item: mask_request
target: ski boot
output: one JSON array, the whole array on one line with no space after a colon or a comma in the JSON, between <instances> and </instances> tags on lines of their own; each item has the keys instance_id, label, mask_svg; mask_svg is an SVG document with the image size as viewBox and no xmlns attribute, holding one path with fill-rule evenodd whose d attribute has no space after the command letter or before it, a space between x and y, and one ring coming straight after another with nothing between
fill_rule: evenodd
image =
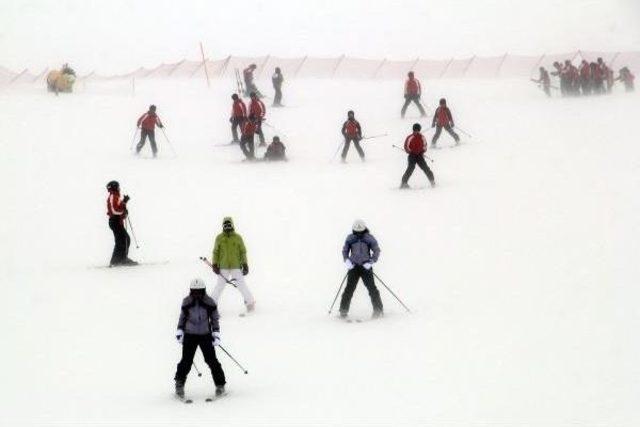
<instances>
[{"instance_id":1,"label":"ski boot","mask_svg":"<svg viewBox=\"0 0 640 427\"><path fill-rule=\"evenodd\" d=\"M178 398L183 399L185 395L184 389L185 381L176 379L175 382L175 393Z\"/></svg>"},{"instance_id":2,"label":"ski boot","mask_svg":"<svg viewBox=\"0 0 640 427\"><path fill-rule=\"evenodd\" d=\"M255 302L251 303L246 305L247 312L250 313L254 311L255 311Z\"/></svg>"},{"instance_id":3,"label":"ski boot","mask_svg":"<svg viewBox=\"0 0 640 427\"><path fill-rule=\"evenodd\" d=\"M372 319L377 319L383 317L384 314L382 310L374 310L372 315Z\"/></svg>"},{"instance_id":4,"label":"ski boot","mask_svg":"<svg viewBox=\"0 0 640 427\"><path fill-rule=\"evenodd\" d=\"M215 393L216 398L223 396L226 394L225 386L223 385L219 386L216 386Z\"/></svg>"},{"instance_id":5,"label":"ski boot","mask_svg":"<svg viewBox=\"0 0 640 427\"><path fill-rule=\"evenodd\" d=\"M342 319L346 319L348 315L348 312L346 311L342 311L342 309L339 313L339 317Z\"/></svg>"},{"instance_id":6,"label":"ski boot","mask_svg":"<svg viewBox=\"0 0 640 427\"><path fill-rule=\"evenodd\" d=\"M403 189L410 189L410 185L409 187L408 183L401 183L400 187L398 188Z\"/></svg>"},{"instance_id":7,"label":"ski boot","mask_svg":"<svg viewBox=\"0 0 640 427\"><path fill-rule=\"evenodd\" d=\"M430 183L430 184L432 188L436 187L436 183L435 180L431 180Z\"/></svg>"}]
</instances>

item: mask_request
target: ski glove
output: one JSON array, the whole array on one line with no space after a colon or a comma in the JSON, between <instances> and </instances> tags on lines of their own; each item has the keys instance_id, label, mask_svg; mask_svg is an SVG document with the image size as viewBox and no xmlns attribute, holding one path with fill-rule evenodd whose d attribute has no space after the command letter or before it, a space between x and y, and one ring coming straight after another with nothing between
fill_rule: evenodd
<instances>
[{"instance_id":1,"label":"ski glove","mask_svg":"<svg viewBox=\"0 0 640 427\"><path fill-rule=\"evenodd\" d=\"M246 263L242 265L242 274L246 276L247 274L248 276L249 270L248 263L247 265Z\"/></svg>"},{"instance_id":2,"label":"ski glove","mask_svg":"<svg viewBox=\"0 0 640 427\"><path fill-rule=\"evenodd\" d=\"M178 329L176 332L176 339L179 344L181 344L183 343L184 333L182 329Z\"/></svg>"},{"instance_id":3,"label":"ski glove","mask_svg":"<svg viewBox=\"0 0 640 427\"><path fill-rule=\"evenodd\" d=\"M345 265L348 270L351 270L354 266L354 265L350 259L346 259L345 261Z\"/></svg>"},{"instance_id":4,"label":"ski glove","mask_svg":"<svg viewBox=\"0 0 640 427\"><path fill-rule=\"evenodd\" d=\"M366 270L370 270L372 267L373 263L371 262L367 262L363 264L363 266Z\"/></svg>"},{"instance_id":5,"label":"ski glove","mask_svg":"<svg viewBox=\"0 0 640 427\"><path fill-rule=\"evenodd\" d=\"M213 346L217 346L221 345L221 343L220 332L212 332L213 343L212 341Z\"/></svg>"},{"instance_id":6,"label":"ski glove","mask_svg":"<svg viewBox=\"0 0 640 427\"><path fill-rule=\"evenodd\" d=\"M221 274L220 273L220 269L218 265L217 264L213 264L212 267L213 272L217 275Z\"/></svg>"},{"instance_id":7,"label":"ski glove","mask_svg":"<svg viewBox=\"0 0 640 427\"><path fill-rule=\"evenodd\" d=\"M130 200L130 197L127 195L126 194L123 198L123 202L126 203Z\"/></svg>"}]
</instances>

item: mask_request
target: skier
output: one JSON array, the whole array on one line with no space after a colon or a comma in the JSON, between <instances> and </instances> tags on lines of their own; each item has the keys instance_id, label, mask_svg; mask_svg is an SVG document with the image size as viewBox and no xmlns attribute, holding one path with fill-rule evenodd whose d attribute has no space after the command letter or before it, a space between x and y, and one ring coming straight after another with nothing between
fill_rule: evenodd
<instances>
[{"instance_id":1,"label":"skier","mask_svg":"<svg viewBox=\"0 0 640 427\"><path fill-rule=\"evenodd\" d=\"M634 91L634 81L635 77L626 66L619 70L619 75L615 80L624 82L625 87L626 91L629 92Z\"/></svg>"},{"instance_id":2,"label":"skier","mask_svg":"<svg viewBox=\"0 0 640 427\"><path fill-rule=\"evenodd\" d=\"M219 276L217 284L213 292L212 297L218 304L221 295L226 285L229 281L235 284L243 297L247 312L253 312L255 308L255 299L246 284L244 278L249 272L245 246L242 237L235 230L233 221L231 217L225 217L222 224L223 232L217 235L215 239L212 257L212 268L215 274Z\"/></svg>"},{"instance_id":3,"label":"skier","mask_svg":"<svg viewBox=\"0 0 640 427\"><path fill-rule=\"evenodd\" d=\"M614 84L613 71L610 67L608 67L601 57L597 57L597 64L601 71L603 80L606 82L606 91L610 93Z\"/></svg>"},{"instance_id":4,"label":"skier","mask_svg":"<svg viewBox=\"0 0 640 427\"><path fill-rule=\"evenodd\" d=\"M275 92L273 103L272 107L281 107L283 106L281 102L282 100L282 86L284 79L280 68L276 67L273 75L272 76L272 82Z\"/></svg>"},{"instance_id":5,"label":"skier","mask_svg":"<svg viewBox=\"0 0 640 427\"><path fill-rule=\"evenodd\" d=\"M262 129L262 123L265 119L266 112L266 108L263 102L259 98L256 92L251 92L250 95L249 114L254 116L256 119L256 125L257 125L255 133L259 136L260 142L259 146L263 146L266 145L264 135Z\"/></svg>"},{"instance_id":6,"label":"skier","mask_svg":"<svg viewBox=\"0 0 640 427\"><path fill-rule=\"evenodd\" d=\"M121 199L119 183L114 180L107 183L106 188L109 194L107 201L107 214L109 218L108 224L114 235L114 246L110 263L110 267L124 265L128 266L133 265L137 265L138 263L128 258L128 254L130 243L130 237L125 227L124 223L128 214L127 205L130 198L127 194Z\"/></svg>"},{"instance_id":7,"label":"skier","mask_svg":"<svg viewBox=\"0 0 640 427\"><path fill-rule=\"evenodd\" d=\"M591 68L588 62L583 59L581 65L579 69L580 79L580 84L582 91L582 95L591 95L591 80L592 82L591 73Z\"/></svg>"},{"instance_id":8,"label":"skier","mask_svg":"<svg viewBox=\"0 0 640 427\"><path fill-rule=\"evenodd\" d=\"M264 160L269 161L286 161L285 152L286 148L278 136L274 136L271 143L269 145L264 156Z\"/></svg>"},{"instance_id":9,"label":"skier","mask_svg":"<svg viewBox=\"0 0 640 427\"><path fill-rule=\"evenodd\" d=\"M460 139L458 135L453 131L454 124L451 112L446 104L446 99L441 98L439 102L439 106L436 110L433 117L432 124L432 128L436 126L436 130L431 143L431 147L435 147L436 143L440 136L443 127L454 139L456 143L456 145L459 144Z\"/></svg>"},{"instance_id":10,"label":"skier","mask_svg":"<svg viewBox=\"0 0 640 427\"><path fill-rule=\"evenodd\" d=\"M549 97L551 96L550 89L550 80L549 73L545 68L541 66L539 69L540 74L539 79L532 79L533 82L540 84L544 91L547 96Z\"/></svg>"},{"instance_id":11,"label":"skier","mask_svg":"<svg viewBox=\"0 0 640 427\"><path fill-rule=\"evenodd\" d=\"M245 95L253 92L257 94L261 97L262 96L256 86L254 82L254 77L253 73L257 68L257 64L251 64L243 70L243 77L245 84Z\"/></svg>"},{"instance_id":12,"label":"skier","mask_svg":"<svg viewBox=\"0 0 640 427\"><path fill-rule=\"evenodd\" d=\"M577 68L572 64L570 60L565 60L565 64L563 70L565 76L566 82L567 93L573 96L579 95L579 72Z\"/></svg>"},{"instance_id":13,"label":"skier","mask_svg":"<svg viewBox=\"0 0 640 427\"><path fill-rule=\"evenodd\" d=\"M180 398L184 398L184 387L187 376L191 369L196 350L199 346L206 363L210 368L215 386L215 393L216 397L224 395L226 381L224 372L216 356L214 347L221 345L219 322L219 315L215 301L206 294L206 286L202 279L196 278L191 281L189 295L183 299L176 334L176 339L182 346L182 355L175 374L175 393Z\"/></svg>"},{"instance_id":14,"label":"skier","mask_svg":"<svg viewBox=\"0 0 640 427\"><path fill-rule=\"evenodd\" d=\"M561 64L556 60L553 64L555 71L550 72L550 74L559 78L561 95L566 96L568 92L567 87L567 81L566 74Z\"/></svg>"},{"instance_id":15,"label":"skier","mask_svg":"<svg viewBox=\"0 0 640 427\"><path fill-rule=\"evenodd\" d=\"M240 147L247 160L255 160L254 136L257 128L257 122L254 115L250 114L248 119L243 122L241 129L242 134L240 143Z\"/></svg>"},{"instance_id":16,"label":"skier","mask_svg":"<svg viewBox=\"0 0 640 427\"><path fill-rule=\"evenodd\" d=\"M604 75L601 69L597 63L591 62L590 64L592 80L592 89L594 94L600 94L604 93Z\"/></svg>"},{"instance_id":17,"label":"skier","mask_svg":"<svg viewBox=\"0 0 640 427\"><path fill-rule=\"evenodd\" d=\"M150 142L154 159L157 155L157 148L155 138L155 126L162 128L164 127L156 113L156 105L150 105L149 110L140 117L137 122L137 127L141 129L141 133L140 140L136 147L136 154L139 154L145 143L148 136Z\"/></svg>"},{"instance_id":18,"label":"skier","mask_svg":"<svg viewBox=\"0 0 640 427\"><path fill-rule=\"evenodd\" d=\"M362 131L360 123L354 118L354 112L350 110L348 113L348 118L343 124L341 132L344 138L344 145L341 156L342 162L346 162L346 158L352 141L362 161L365 161L365 155L359 141L362 139Z\"/></svg>"},{"instance_id":19,"label":"skier","mask_svg":"<svg viewBox=\"0 0 640 427\"><path fill-rule=\"evenodd\" d=\"M232 143L239 143L240 141L238 138L237 128L243 124L247 117L247 109L245 104L235 92L232 96L233 101L230 120L231 125L232 139L233 137Z\"/></svg>"},{"instance_id":20,"label":"skier","mask_svg":"<svg viewBox=\"0 0 640 427\"><path fill-rule=\"evenodd\" d=\"M345 241L342 251L343 260L348 270L347 277L347 283L341 299L340 308L340 318L346 318L347 317L352 297L359 279L361 279L368 291L373 308L373 318L377 318L383 316L383 306L379 292L375 284L373 272L373 264L377 262L380 254L380 249L376 240L370 233L363 220L357 219L354 223L352 229L352 234L348 235Z\"/></svg>"},{"instance_id":21,"label":"skier","mask_svg":"<svg viewBox=\"0 0 640 427\"><path fill-rule=\"evenodd\" d=\"M425 117L426 113L423 107L420 102L421 92L421 87L420 83L414 76L414 72L410 71L408 74L408 78L405 83L404 94L405 102L402 108L401 113L401 117L404 118L407 109L409 105L412 101L416 104L420 112L421 117Z\"/></svg>"},{"instance_id":22,"label":"skier","mask_svg":"<svg viewBox=\"0 0 640 427\"><path fill-rule=\"evenodd\" d=\"M427 146L424 136L420 133L421 129L421 125L418 123L413 124L413 133L411 134L405 139L404 148L408 155L408 163L407 168L402 177L400 189L409 189L408 181L417 165L424 171L432 187L435 187L435 180L434 175L426 163L424 156Z\"/></svg>"}]
</instances>

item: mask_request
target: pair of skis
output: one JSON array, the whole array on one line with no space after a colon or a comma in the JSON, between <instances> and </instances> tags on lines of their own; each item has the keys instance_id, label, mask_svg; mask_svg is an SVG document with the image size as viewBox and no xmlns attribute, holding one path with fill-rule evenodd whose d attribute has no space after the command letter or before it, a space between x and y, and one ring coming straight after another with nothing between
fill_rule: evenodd
<instances>
[{"instance_id":1,"label":"pair of skis","mask_svg":"<svg viewBox=\"0 0 640 427\"><path fill-rule=\"evenodd\" d=\"M215 395L206 397L204 401L207 403L215 402L216 401L227 396L228 394L227 390L226 391L219 395ZM180 396L176 395L176 398L180 401L185 404L190 404L194 403L194 399L186 396Z\"/></svg>"}]
</instances>

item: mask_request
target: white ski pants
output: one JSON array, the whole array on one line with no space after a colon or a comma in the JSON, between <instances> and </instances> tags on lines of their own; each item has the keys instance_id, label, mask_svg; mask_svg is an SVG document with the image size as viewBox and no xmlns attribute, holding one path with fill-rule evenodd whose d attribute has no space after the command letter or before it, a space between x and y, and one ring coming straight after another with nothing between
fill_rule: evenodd
<instances>
[{"instance_id":1,"label":"white ski pants","mask_svg":"<svg viewBox=\"0 0 640 427\"><path fill-rule=\"evenodd\" d=\"M247 286L241 269L221 269L220 272L217 283L212 293L212 297L217 304L219 304L219 300L222 293L226 286L231 286L225 280L225 278L230 281L234 279L238 289L243 297L245 305L251 305L255 303L255 299Z\"/></svg>"}]
</instances>

